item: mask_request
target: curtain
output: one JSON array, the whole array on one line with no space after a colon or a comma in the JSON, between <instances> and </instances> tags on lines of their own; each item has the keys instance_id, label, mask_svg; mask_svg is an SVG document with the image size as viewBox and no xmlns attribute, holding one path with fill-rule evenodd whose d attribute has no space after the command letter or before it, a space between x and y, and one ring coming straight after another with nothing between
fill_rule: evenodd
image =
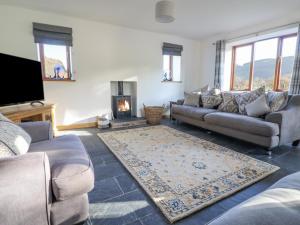
<instances>
[{"instance_id":1,"label":"curtain","mask_svg":"<svg viewBox=\"0 0 300 225\"><path fill-rule=\"evenodd\" d=\"M293 70L292 78L290 83L289 92L291 94L300 94L300 25L299 23L298 34L297 45L296 49L295 60Z\"/></svg>"},{"instance_id":2,"label":"curtain","mask_svg":"<svg viewBox=\"0 0 300 225\"><path fill-rule=\"evenodd\" d=\"M37 23L33 23L33 31L34 39L35 43L50 44L57 45L72 46L73 44L72 32L72 28L57 26L45 24Z\"/></svg>"},{"instance_id":3,"label":"curtain","mask_svg":"<svg viewBox=\"0 0 300 225\"><path fill-rule=\"evenodd\" d=\"M163 43L162 52L163 50L163 55L170 55L177 56L181 56L181 54L183 50L183 46L182 45L178 45L169 43Z\"/></svg>"},{"instance_id":4,"label":"curtain","mask_svg":"<svg viewBox=\"0 0 300 225\"><path fill-rule=\"evenodd\" d=\"M225 51L225 42L224 40L220 40L216 42L216 52L215 65L215 69L214 86L216 88L221 88L221 80L223 76L224 72Z\"/></svg>"}]
</instances>

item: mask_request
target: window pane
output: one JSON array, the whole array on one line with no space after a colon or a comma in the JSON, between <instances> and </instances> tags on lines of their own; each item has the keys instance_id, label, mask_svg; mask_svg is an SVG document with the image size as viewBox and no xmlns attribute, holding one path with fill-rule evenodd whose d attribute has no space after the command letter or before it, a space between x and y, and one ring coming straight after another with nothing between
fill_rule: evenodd
<instances>
[{"instance_id":1,"label":"window pane","mask_svg":"<svg viewBox=\"0 0 300 225\"><path fill-rule=\"evenodd\" d=\"M179 56L173 56L173 81L180 81L181 63L181 57Z\"/></svg>"},{"instance_id":2,"label":"window pane","mask_svg":"<svg viewBox=\"0 0 300 225\"><path fill-rule=\"evenodd\" d=\"M273 88L275 75L276 63L277 54L278 42L278 38L274 38L269 40L257 42L254 47L254 70L253 85L253 89L256 89L260 87L265 86L267 91L268 90L272 90Z\"/></svg>"},{"instance_id":3,"label":"window pane","mask_svg":"<svg viewBox=\"0 0 300 225\"><path fill-rule=\"evenodd\" d=\"M250 67L251 59L252 45L248 45L250 46L245 46L236 48L235 59L234 80L233 89L236 90L244 90L249 88Z\"/></svg>"},{"instance_id":4,"label":"window pane","mask_svg":"<svg viewBox=\"0 0 300 225\"><path fill-rule=\"evenodd\" d=\"M66 46L62 46L50 45L44 44L44 52L45 70L45 74L46 78L59 79L64 79L68 78L68 74L67 53L67 48Z\"/></svg>"},{"instance_id":5,"label":"window pane","mask_svg":"<svg viewBox=\"0 0 300 225\"><path fill-rule=\"evenodd\" d=\"M291 37L283 39L282 53L282 57L281 74L279 84L279 89L284 90L288 90L290 81L291 79L293 68L295 56L296 46L297 41L297 37Z\"/></svg>"},{"instance_id":6,"label":"window pane","mask_svg":"<svg viewBox=\"0 0 300 225\"><path fill-rule=\"evenodd\" d=\"M165 79L169 79L170 77L170 56L168 55L163 55L163 66L164 75L165 77L165 72L167 75L168 76L163 78Z\"/></svg>"}]
</instances>

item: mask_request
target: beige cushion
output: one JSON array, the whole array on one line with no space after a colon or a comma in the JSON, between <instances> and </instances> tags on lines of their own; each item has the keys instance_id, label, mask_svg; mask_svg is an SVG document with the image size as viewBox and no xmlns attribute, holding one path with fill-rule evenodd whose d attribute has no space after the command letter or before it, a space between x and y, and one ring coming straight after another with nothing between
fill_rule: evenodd
<instances>
[{"instance_id":1,"label":"beige cushion","mask_svg":"<svg viewBox=\"0 0 300 225\"><path fill-rule=\"evenodd\" d=\"M1 114L0 115L0 158L6 157L14 155L21 155L27 153L28 150L31 143L31 138L23 129L12 122L5 117Z\"/></svg>"},{"instance_id":2,"label":"beige cushion","mask_svg":"<svg viewBox=\"0 0 300 225\"><path fill-rule=\"evenodd\" d=\"M207 92L202 94L201 97L201 98L203 105L204 108L212 109L218 107L222 102L222 98L221 93L219 89L212 89L208 91Z\"/></svg>"},{"instance_id":3,"label":"beige cushion","mask_svg":"<svg viewBox=\"0 0 300 225\"><path fill-rule=\"evenodd\" d=\"M238 93L228 92L223 92L222 95L222 103L219 105L218 110L218 111L225 112L233 113L237 113L239 112L239 108L237 103L235 99L235 96L239 94Z\"/></svg>"},{"instance_id":4,"label":"beige cushion","mask_svg":"<svg viewBox=\"0 0 300 225\"><path fill-rule=\"evenodd\" d=\"M268 101L270 107L270 111L272 112L276 112L281 110L287 106L288 102L288 92L279 92L269 91L267 95Z\"/></svg>"},{"instance_id":5,"label":"beige cushion","mask_svg":"<svg viewBox=\"0 0 300 225\"><path fill-rule=\"evenodd\" d=\"M270 108L267 102L266 95L264 95L266 94L262 95L254 101L246 105L245 108L248 116L257 117L263 116L264 115L270 112Z\"/></svg>"},{"instance_id":6,"label":"beige cushion","mask_svg":"<svg viewBox=\"0 0 300 225\"><path fill-rule=\"evenodd\" d=\"M250 92L245 92L240 94L236 96L235 97L236 101L239 106L239 113L244 115L248 114L246 112L245 106L250 103L252 102L262 95L265 94L265 87L262 87Z\"/></svg>"},{"instance_id":7,"label":"beige cushion","mask_svg":"<svg viewBox=\"0 0 300 225\"><path fill-rule=\"evenodd\" d=\"M182 104L190 106L199 107L200 103L200 95L197 93L186 93L185 91L184 96L184 103Z\"/></svg>"}]
</instances>

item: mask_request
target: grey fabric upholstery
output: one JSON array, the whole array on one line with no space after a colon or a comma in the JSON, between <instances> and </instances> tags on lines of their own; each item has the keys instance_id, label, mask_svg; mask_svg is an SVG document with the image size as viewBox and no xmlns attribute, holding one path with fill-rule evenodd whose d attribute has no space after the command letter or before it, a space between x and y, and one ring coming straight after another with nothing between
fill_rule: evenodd
<instances>
[{"instance_id":1,"label":"grey fabric upholstery","mask_svg":"<svg viewBox=\"0 0 300 225\"><path fill-rule=\"evenodd\" d=\"M300 95L295 95L293 96L292 96L287 107L282 111L272 113L266 116L266 121L267 121L278 124L280 128L280 144L283 144L292 143L293 141L300 140L300 121L299 117L300 113Z\"/></svg>"},{"instance_id":2,"label":"grey fabric upholstery","mask_svg":"<svg viewBox=\"0 0 300 225\"><path fill-rule=\"evenodd\" d=\"M213 109L209 109L200 107L196 107L184 105L173 105L172 108L172 113L183 115L187 116L188 117L194 118L202 120L204 120L204 116L209 113L215 112L217 111Z\"/></svg>"},{"instance_id":3,"label":"grey fabric upholstery","mask_svg":"<svg viewBox=\"0 0 300 225\"><path fill-rule=\"evenodd\" d=\"M11 225L49 225L50 198L49 193L51 193L49 184L50 180L50 171L49 162L46 153L26 153L28 154L4 159L0 159L0 224Z\"/></svg>"},{"instance_id":4,"label":"grey fabric upholstery","mask_svg":"<svg viewBox=\"0 0 300 225\"><path fill-rule=\"evenodd\" d=\"M73 198L63 201L54 202L51 207L51 211L50 215L51 221L51 225L73 225L85 220L88 217L89 213L89 203L87 194L77 196Z\"/></svg>"},{"instance_id":5,"label":"grey fabric upholstery","mask_svg":"<svg viewBox=\"0 0 300 225\"><path fill-rule=\"evenodd\" d=\"M280 180L269 188L269 189L254 197L242 203L228 211L224 214L210 223L209 225L275 225L292 225L299 224L300 218L299 209L300 211L300 174L299 172L288 176Z\"/></svg>"},{"instance_id":6,"label":"grey fabric upholstery","mask_svg":"<svg viewBox=\"0 0 300 225\"><path fill-rule=\"evenodd\" d=\"M55 138L49 141L38 142L31 145L29 151L34 152L43 151L47 153L51 167L52 183L53 192L56 200L62 201L76 196L84 194L88 192L93 189L94 183L94 173L92 164L88 155L85 150L83 145L78 137L74 135L66 135Z\"/></svg>"},{"instance_id":7,"label":"grey fabric upholstery","mask_svg":"<svg viewBox=\"0 0 300 225\"><path fill-rule=\"evenodd\" d=\"M212 113L205 116L204 120L209 123L211 124L243 131L248 133L255 134L268 137L275 136L279 134L279 128L278 124L273 123L264 121L264 120L247 116L238 114L227 113L221 112L217 112L219 113Z\"/></svg>"},{"instance_id":8,"label":"grey fabric upholstery","mask_svg":"<svg viewBox=\"0 0 300 225\"><path fill-rule=\"evenodd\" d=\"M83 221L88 218L88 200L87 193L94 187L94 173L92 164L88 155L83 145L77 136L69 135L53 138L51 124L46 122L21 123L21 125L31 136L35 143L31 143L28 153L23 155L0 159L0 224L11 225L61 225L65 224L72 225Z\"/></svg>"},{"instance_id":9,"label":"grey fabric upholstery","mask_svg":"<svg viewBox=\"0 0 300 225\"><path fill-rule=\"evenodd\" d=\"M19 126L23 128L30 136L32 140L32 143L48 140L51 140L53 137L53 131L52 127L51 122L45 121L39 121L37 122L28 122L20 123Z\"/></svg>"},{"instance_id":10,"label":"grey fabric upholstery","mask_svg":"<svg viewBox=\"0 0 300 225\"><path fill-rule=\"evenodd\" d=\"M175 114L174 113L171 117L178 120L184 122L203 128L220 133L225 135L249 142L254 143L261 146L271 148L278 146L279 142L279 137L277 136L267 137L259 135L252 134L247 132L240 131L238 130L220 126L207 123L204 121L187 117L181 115Z\"/></svg>"}]
</instances>

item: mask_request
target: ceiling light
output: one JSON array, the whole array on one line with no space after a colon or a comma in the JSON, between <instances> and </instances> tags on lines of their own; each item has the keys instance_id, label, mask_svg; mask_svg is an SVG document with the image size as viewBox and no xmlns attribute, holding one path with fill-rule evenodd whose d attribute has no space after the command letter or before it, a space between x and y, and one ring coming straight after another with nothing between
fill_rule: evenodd
<instances>
[{"instance_id":1,"label":"ceiling light","mask_svg":"<svg viewBox=\"0 0 300 225\"><path fill-rule=\"evenodd\" d=\"M175 13L175 5L173 1L167 0L163 0L156 3L156 7L155 11L156 21L162 23L170 23L174 21L175 19L174 15Z\"/></svg>"}]
</instances>

